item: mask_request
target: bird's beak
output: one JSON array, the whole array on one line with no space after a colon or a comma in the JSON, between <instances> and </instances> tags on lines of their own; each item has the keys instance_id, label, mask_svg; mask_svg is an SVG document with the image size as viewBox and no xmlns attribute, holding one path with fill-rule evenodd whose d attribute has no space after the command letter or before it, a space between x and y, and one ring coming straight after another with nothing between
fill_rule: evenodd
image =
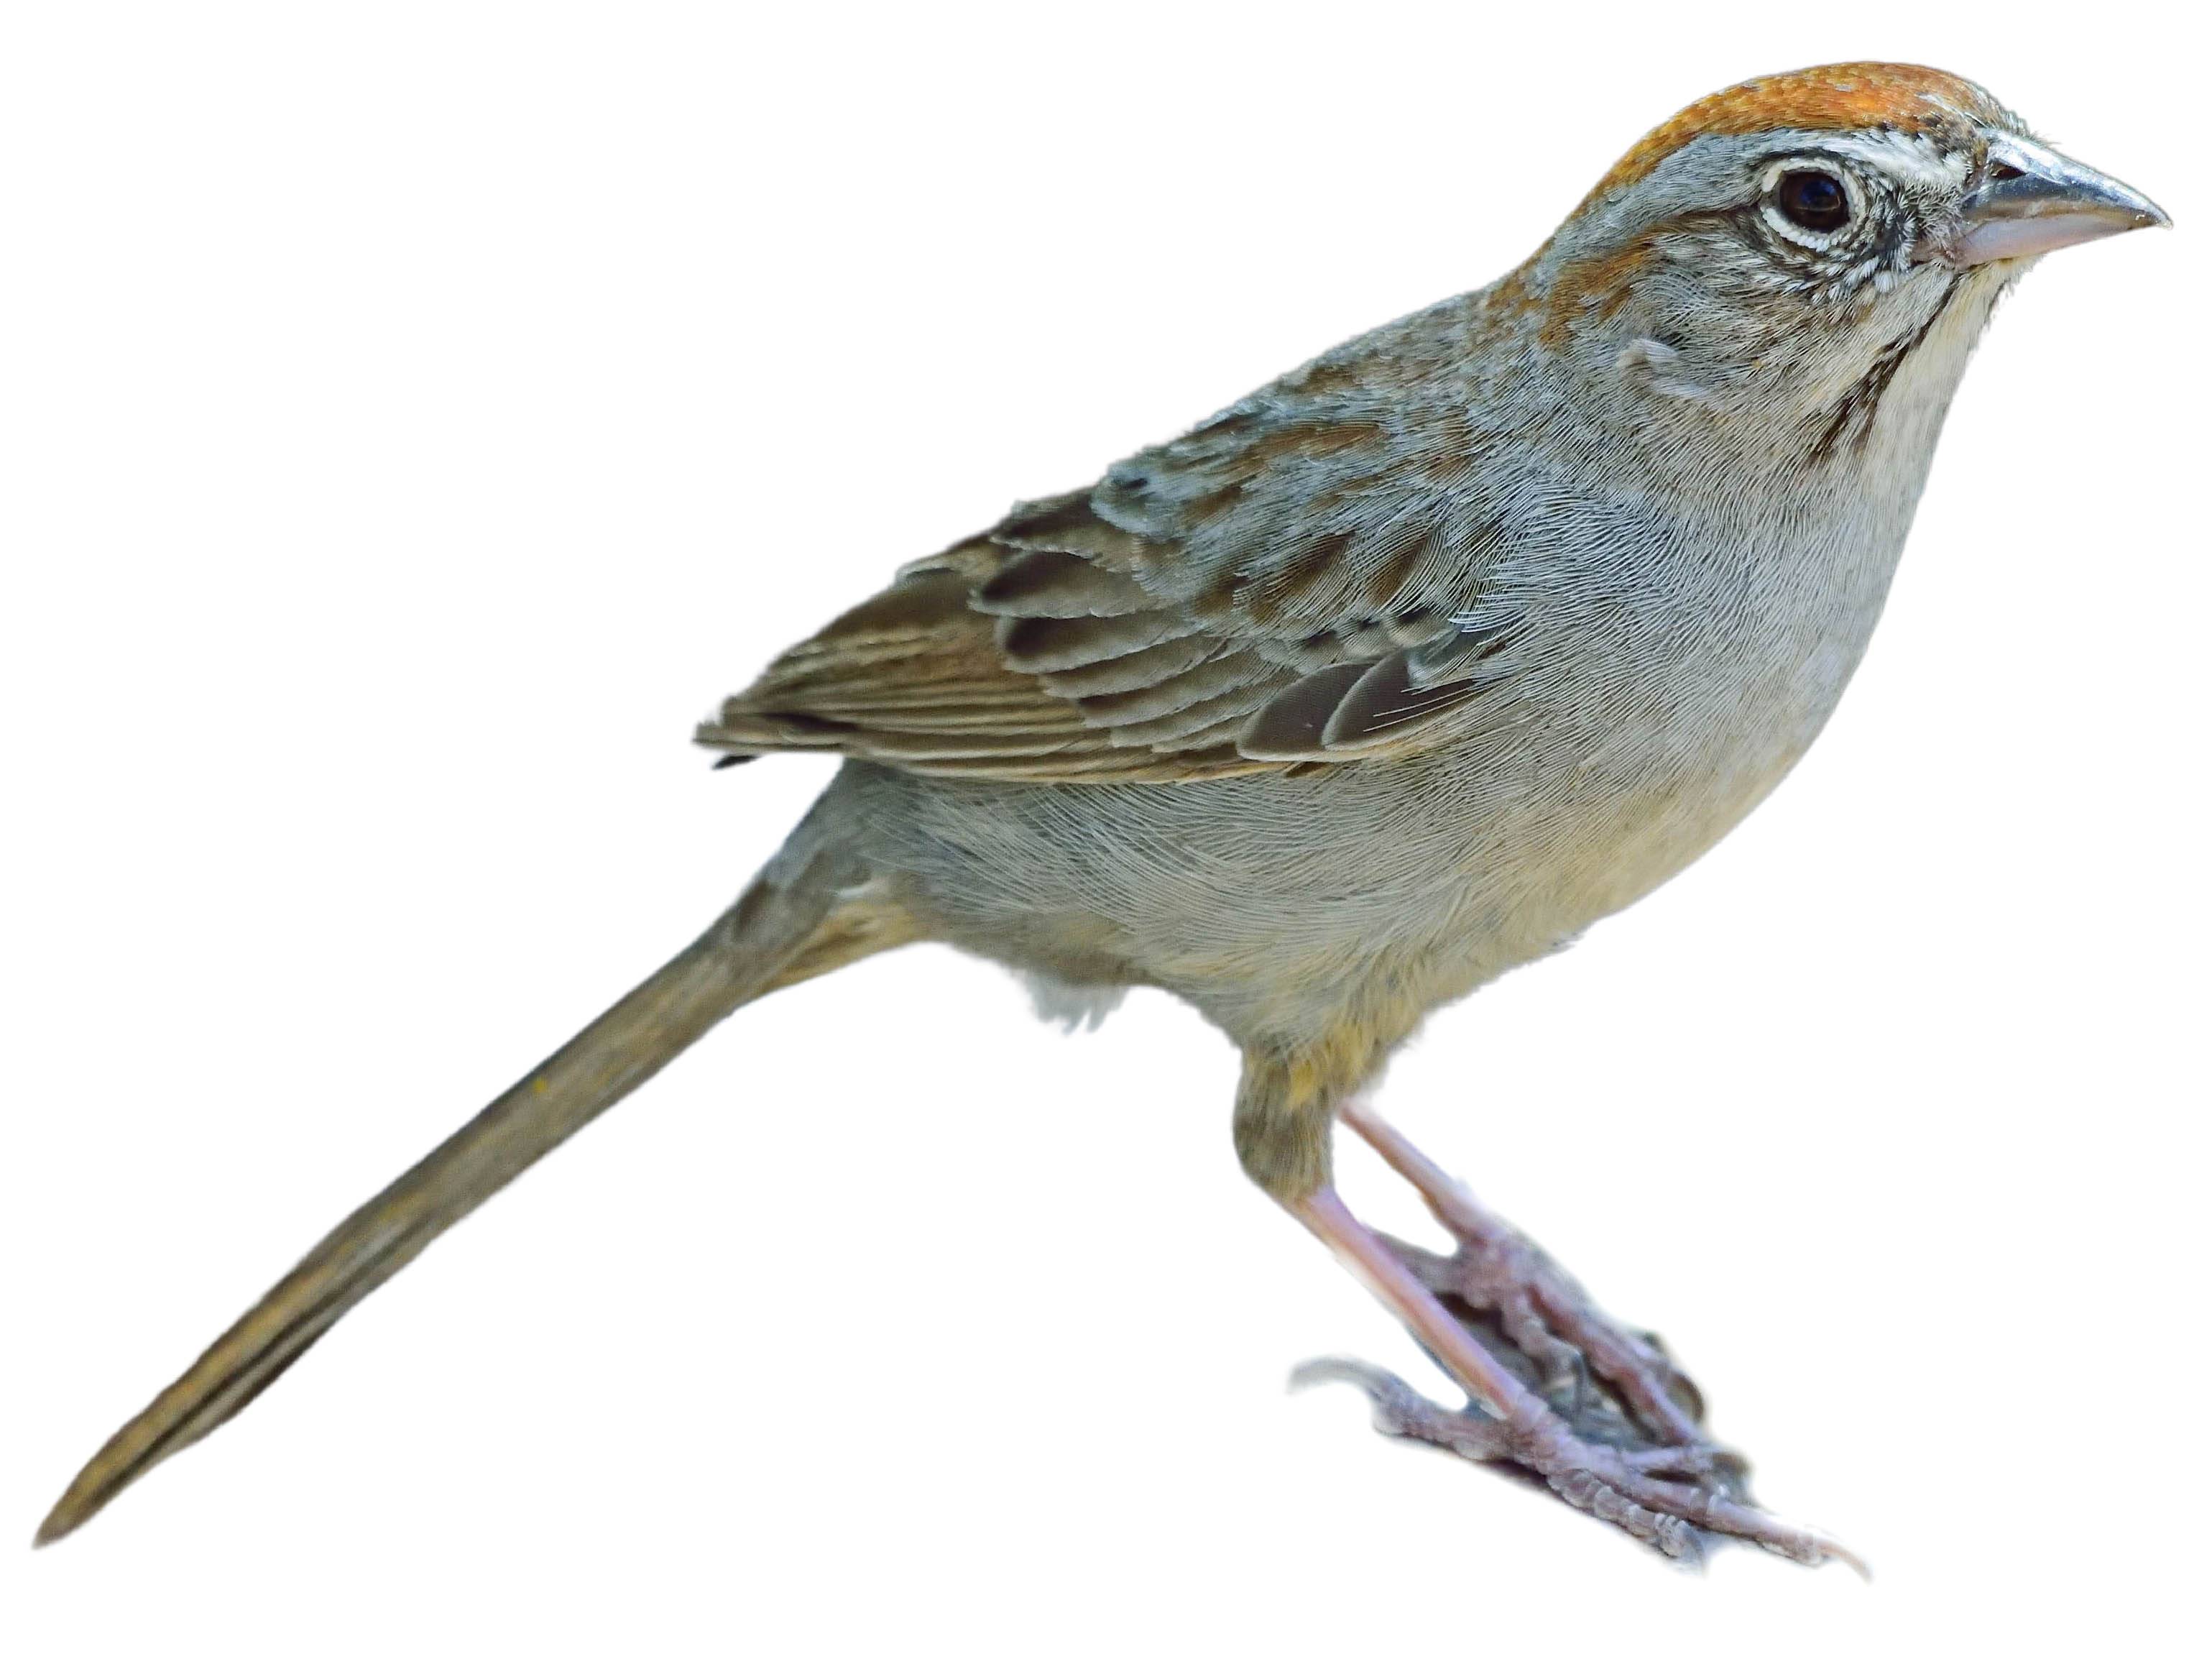
<instances>
[{"instance_id":1,"label":"bird's beak","mask_svg":"<svg viewBox=\"0 0 2212 1659\"><path fill-rule=\"evenodd\" d=\"M1967 193L1951 233L1924 244L1918 257L1962 268L2000 259L2031 258L2057 249L2152 226L2168 227L2171 219L2155 204L2131 187L2028 139L2004 132L1992 136L1984 179Z\"/></svg>"}]
</instances>

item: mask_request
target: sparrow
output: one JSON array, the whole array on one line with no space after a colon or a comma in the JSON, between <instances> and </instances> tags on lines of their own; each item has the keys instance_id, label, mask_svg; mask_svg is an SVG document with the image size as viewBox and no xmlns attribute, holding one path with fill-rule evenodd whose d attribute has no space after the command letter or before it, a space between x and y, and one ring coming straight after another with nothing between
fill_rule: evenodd
<instances>
[{"instance_id":1,"label":"sparrow","mask_svg":"<svg viewBox=\"0 0 2212 1659\"><path fill-rule=\"evenodd\" d=\"M2042 254L2168 220L2135 190L2053 151L1978 85L1929 67L1854 62L1754 79L1695 102L1632 147L1534 254L1505 276L1344 343L1079 489L1019 504L989 530L900 569L888 586L783 653L696 731L726 765L788 751L842 756L842 769L779 851L705 933L339 1226L91 1460L44 1522L40 1543L67 1534L154 1465L222 1424L437 1236L742 1006L869 956L921 940L950 944L1023 974L1048 1012L1097 1017L1133 986L1188 1000L1242 1051L1231 1139L1244 1171L1359 1275L1468 1397L1449 1408L1358 1361L1321 1360L1299 1374L1364 1388L1384 1431L1507 1468L1672 1557L1739 1539L1809 1564L1850 1555L1753 1501L1743 1460L1706 1433L1700 1396L1656 1339L1608 1317L1568 1275L1394 1131L1367 1098L1388 1058L1431 1010L1566 944L1699 857L1778 785L1833 711L1880 616L1953 393L1998 298ZM1331 1184L1332 1135L1340 1121L1416 1188L1457 1246L1443 1257L1371 1231Z\"/></svg>"}]
</instances>

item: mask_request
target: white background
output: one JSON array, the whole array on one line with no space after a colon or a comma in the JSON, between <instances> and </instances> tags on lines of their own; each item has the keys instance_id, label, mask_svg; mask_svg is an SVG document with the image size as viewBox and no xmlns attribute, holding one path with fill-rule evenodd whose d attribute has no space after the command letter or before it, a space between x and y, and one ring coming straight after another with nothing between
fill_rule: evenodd
<instances>
[{"instance_id":1,"label":"white background","mask_svg":"<svg viewBox=\"0 0 2212 1659\"><path fill-rule=\"evenodd\" d=\"M1735 1551L1698 1579L1484 1472L1373 1438L1351 1394L1284 1395L1288 1368L1321 1352L1421 1362L1353 1283L1241 1181L1227 1142L1232 1054L1182 1008L1141 995L1099 1036L1057 1036L1000 973L933 947L873 962L750 1011L430 1253L235 1424L52 1552L0 1549L0 1645L11 1653L1309 1654L2170 1650L2203 1606L2203 732L2206 625L2200 64L2130 8L1784 7L1495 9L1470 4L845 8L105 5L20 6L0 39L7 1018L0 1529L21 1542L82 1457L330 1224L687 938L735 890L828 775L806 761L712 774L689 725L778 647L1018 497L1073 486L1333 342L1515 264L1635 137L1692 97L1747 74L1850 55L1931 60L1982 79L2063 143L2163 199L2182 229L2057 256L2007 306L1959 401L1888 620L1843 712L1800 773L1717 854L1577 949L1438 1017L1384 1096L1413 1134L1689 1363L1777 1510L1837 1532L1875 1562L1875 1584ZM1353 1200L1409 1228L1411 1209L1347 1152Z\"/></svg>"}]
</instances>

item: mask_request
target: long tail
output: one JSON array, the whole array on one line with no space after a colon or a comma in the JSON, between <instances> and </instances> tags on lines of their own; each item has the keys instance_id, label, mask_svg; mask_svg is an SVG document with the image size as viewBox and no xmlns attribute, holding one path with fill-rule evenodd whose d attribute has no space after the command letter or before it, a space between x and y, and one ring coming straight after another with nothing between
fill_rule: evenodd
<instances>
[{"instance_id":1,"label":"long tail","mask_svg":"<svg viewBox=\"0 0 2212 1659\"><path fill-rule=\"evenodd\" d=\"M702 935L333 1231L185 1371L102 1447L75 1479L39 1529L40 1546L71 1533L155 1463L206 1435L243 1408L343 1315L481 1202L650 1077L729 1013L760 995L915 937L902 915L855 896L838 859L806 849L805 828L767 872Z\"/></svg>"}]
</instances>

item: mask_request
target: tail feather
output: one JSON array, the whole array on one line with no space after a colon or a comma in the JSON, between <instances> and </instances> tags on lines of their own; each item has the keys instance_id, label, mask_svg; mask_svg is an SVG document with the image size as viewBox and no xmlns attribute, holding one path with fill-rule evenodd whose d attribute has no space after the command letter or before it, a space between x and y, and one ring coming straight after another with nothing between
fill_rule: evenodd
<instances>
[{"instance_id":1,"label":"tail feather","mask_svg":"<svg viewBox=\"0 0 2212 1659\"><path fill-rule=\"evenodd\" d=\"M912 937L911 930L873 910L858 921L826 860L793 858L790 851L707 932L337 1227L88 1462L43 1522L35 1540L42 1546L72 1532L155 1464L210 1432L251 1401L349 1310L488 1197L640 1085L734 1010L770 990Z\"/></svg>"}]
</instances>

